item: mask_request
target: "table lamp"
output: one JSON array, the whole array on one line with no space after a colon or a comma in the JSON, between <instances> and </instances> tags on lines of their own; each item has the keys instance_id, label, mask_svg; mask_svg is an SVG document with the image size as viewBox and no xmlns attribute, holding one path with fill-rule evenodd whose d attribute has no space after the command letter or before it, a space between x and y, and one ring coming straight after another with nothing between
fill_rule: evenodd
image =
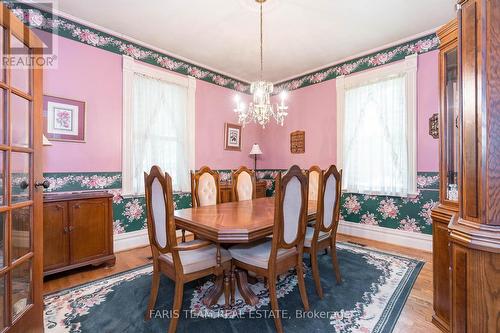
<instances>
[{"instance_id":1,"label":"table lamp","mask_svg":"<svg viewBox=\"0 0 500 333\"><path fill-rule=\"evenodd\" d=\"M252 155L254 155L254 170L256 170L257 155L261 155L262 153L262 152L258 144L256 142L252 147L252 148L249 154Z\"/></svg>"}]
</instances>

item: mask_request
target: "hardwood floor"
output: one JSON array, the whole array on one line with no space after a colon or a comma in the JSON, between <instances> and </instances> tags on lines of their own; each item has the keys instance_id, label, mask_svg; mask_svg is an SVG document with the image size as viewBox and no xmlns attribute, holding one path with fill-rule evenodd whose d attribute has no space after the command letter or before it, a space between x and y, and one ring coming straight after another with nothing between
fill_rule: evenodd
<instances>
[{"instance_id":1,"label":"hardwood floor","mask_svg":"<svg viewBox=\"0 0 500 333\"><path fill-rule=\"evenodd\" d=\"M388 252L392 252L405 255L425 261L425 264L415 283L414 287L408 299L396 325L394 332L408 333L423 332L429 333L440 332L431 322L432 310L432 253L426 252L361 238L339 235L338 241L348 241L379 249ZM50 293L111 275L120 272L128 270L151 262L148 258L151 254L149 246L137 249L116 253L116 265L111 268L84 268L65 273L49 276L44 283L44 293Z\"/></svg>"}]
</instances>

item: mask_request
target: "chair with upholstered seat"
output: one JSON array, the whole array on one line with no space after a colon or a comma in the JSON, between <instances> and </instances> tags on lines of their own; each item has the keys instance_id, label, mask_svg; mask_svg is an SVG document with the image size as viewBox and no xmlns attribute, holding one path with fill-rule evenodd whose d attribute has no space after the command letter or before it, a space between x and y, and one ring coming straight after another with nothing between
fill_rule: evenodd
<instances>
[{"instance_id":1,"label":"chair with upholstered seat","mask_svg":"<svg viewBox=\"0 0 500 333\"><path fill-rule=\"evenodd\" d=\"M214 171L207 166L203 166L196 173L191 170L191 185L192 207L198 207L210 205L215 205L220 203L220 192L219 175L217 171Z\"/></svg>"},{"instance_id":2,"label":"chair with upholstered seat","mask_svg":"<svg viewBox=\"0 0 500 333\"><path fill-rule=\"evenodd\" d=\"M317 259L318 251L325 250L331 247L331 252L332 263L335 273L337 283L341 283L341 276L336 253L336 238L339 221L342 171L338 172L337 167L333 165L325 172L320 172L318 179L318 205L315 224L312 227L308 226L306 230L304 245L304 252L310 254L313 278L318 296L322 298L323 294L320 282L319 268Z\"/></svg>"},{"instance_id":3,"label":"chair with upholstered seat","mask_svg":"<svg viewBox=\"0 0 500 333\"><path fill-rule=\"evenodd\" d=\"M232 188L234 201L252 200L256 198L256 183L255 172L251 170L244 166L241 166L240 168L232 173Z\"/></svg>"},{"instance_id":4,"label":"chair with upholstered seat","mask_svg":"<svg viewBox=\"0 0 500 333\"><path fill-rule=\"evenodd\" d=\"M228 249L233 257L233 268L254 272L258 276L265 277L267 281L275 325L278 332L284 332L279 314L276 287L277 277L292 268L296 268L300 293L304 309L308 312L309 306L305 286L303 266L303 246L308 203L307 198L307 178L298 166L294 165L289 170L282 178L280 173L276 178L275 206L274 217L273 237L256 243L237 245Z\"/></svg>"},{"instance_id":5,"label":"chair with upholstered seat","mask_svg":"<svg viewBox=\"0 0 500 333\"><path fill-rule=\"evenodd\" d=\"M178 244L175 231L174 210L172 191L172 182L171 177L157 166L153 166L148 174L144 172L148 234L153 257L153 267L152 286L145 319L150 319L156 302L160 281L160 275L164 274L175 282L175 290L172 313L179 313L182 305L184 283L192 281L210 275L221 275L223 270L229 273L231 266L231 258L228 250L220 249L222 267L218 267L216 262L217 246L208 241L198 240ZM175 332L179 316L171 316L169 327L169 333ZM230 297L228 289L225 296L227 301Z\"/></svg>"}]
</instances>

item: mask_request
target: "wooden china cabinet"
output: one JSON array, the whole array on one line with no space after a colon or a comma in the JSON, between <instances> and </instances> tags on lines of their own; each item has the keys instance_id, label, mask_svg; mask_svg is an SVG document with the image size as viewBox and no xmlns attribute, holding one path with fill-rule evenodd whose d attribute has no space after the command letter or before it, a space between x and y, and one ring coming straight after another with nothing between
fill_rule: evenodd
<instances>
[{"instance_id":1,"label":"wooden china cabinet","mask_svg":"<svg viewBox=\"0 0 500 333\"><path fill-rule=\"evenodd\" d=\"M433 305L434 311L432 319L433 323L444 331L449 331L451 311L450 302L450 264L448 226L453 216L457 215L459 210L458 199L458 169L459 135L459 112L458 63L458 24L456 18L438 30L437 34L440 40L439 67L440 93L440 112L439 116L440 132L439 138L440 142L440 203L432 210L433 230Z\"/></svg>"},{"instance_id":2,"label":"wooden china cabinet","mask_svg":"<svg viewBox=\"0 0 500 333\"><path fill-rule=\"evenodd\" d=\"M459 173L459 215L453 218L450 224L451 284L451 332L500 332L500 89L500 0L460 0L459 4L458 17L459 34L458 38L461 128L461 135Z\"/></svg>"},{"instance_id":3,"label":"wooden china cabinet","mask_svg":"<svg viewBox=\"0 0 500 333\"><path fill-rule=\"evenodd\" d=\"M448 104L445 73L441 67L442 85L441 93L442 97L441 124L442 133L441 146L441 204L433 210L434 233L434 321L441 329L453 332L500 332L500 143L500 0L459 0L458 5L458 112L458 210L454 210L455 204L446 201L454 196L449 185L456 179L450 173L450 151L457 148L450 140L450 116L452 112ZM449 276L447 278L443 268L449 259ZM446 231L442 223L451 216L451 220ZM446 279L450 280L447 293ZM439 37L445 36L442 29ZM447 45L442 45L443 51Z\"/></svg>"}]
</instances>

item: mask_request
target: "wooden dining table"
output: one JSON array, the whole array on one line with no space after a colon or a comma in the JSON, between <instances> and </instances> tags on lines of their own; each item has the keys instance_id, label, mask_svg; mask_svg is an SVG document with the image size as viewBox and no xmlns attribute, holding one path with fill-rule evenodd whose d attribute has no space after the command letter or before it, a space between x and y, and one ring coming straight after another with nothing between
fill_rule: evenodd
<instances>
[{"instance_id":1,"label":"wooden dining table","mask_svg":"<svg viewBox=\"0 0 500 333\"><path fill-rule=\"evenodd\" d=\"M219 269L215 283L203 300L204 305L210 306L217 303L219 298L227 285L229 277L222 272L220 247L235 244L250 243L267 237L273 233L275 202L275 197L257 199L184 209L175 211L174 216L177 229L188 230L200 238L212 241L217 245L216 263ZM258 299L249 287L247 277L247 272L237 271L237 283L240 293L247 304L254 305L258 303ZM318 202L310 200L308 204L308 220L314 219Z\"/></svg>"}]
</instances>

